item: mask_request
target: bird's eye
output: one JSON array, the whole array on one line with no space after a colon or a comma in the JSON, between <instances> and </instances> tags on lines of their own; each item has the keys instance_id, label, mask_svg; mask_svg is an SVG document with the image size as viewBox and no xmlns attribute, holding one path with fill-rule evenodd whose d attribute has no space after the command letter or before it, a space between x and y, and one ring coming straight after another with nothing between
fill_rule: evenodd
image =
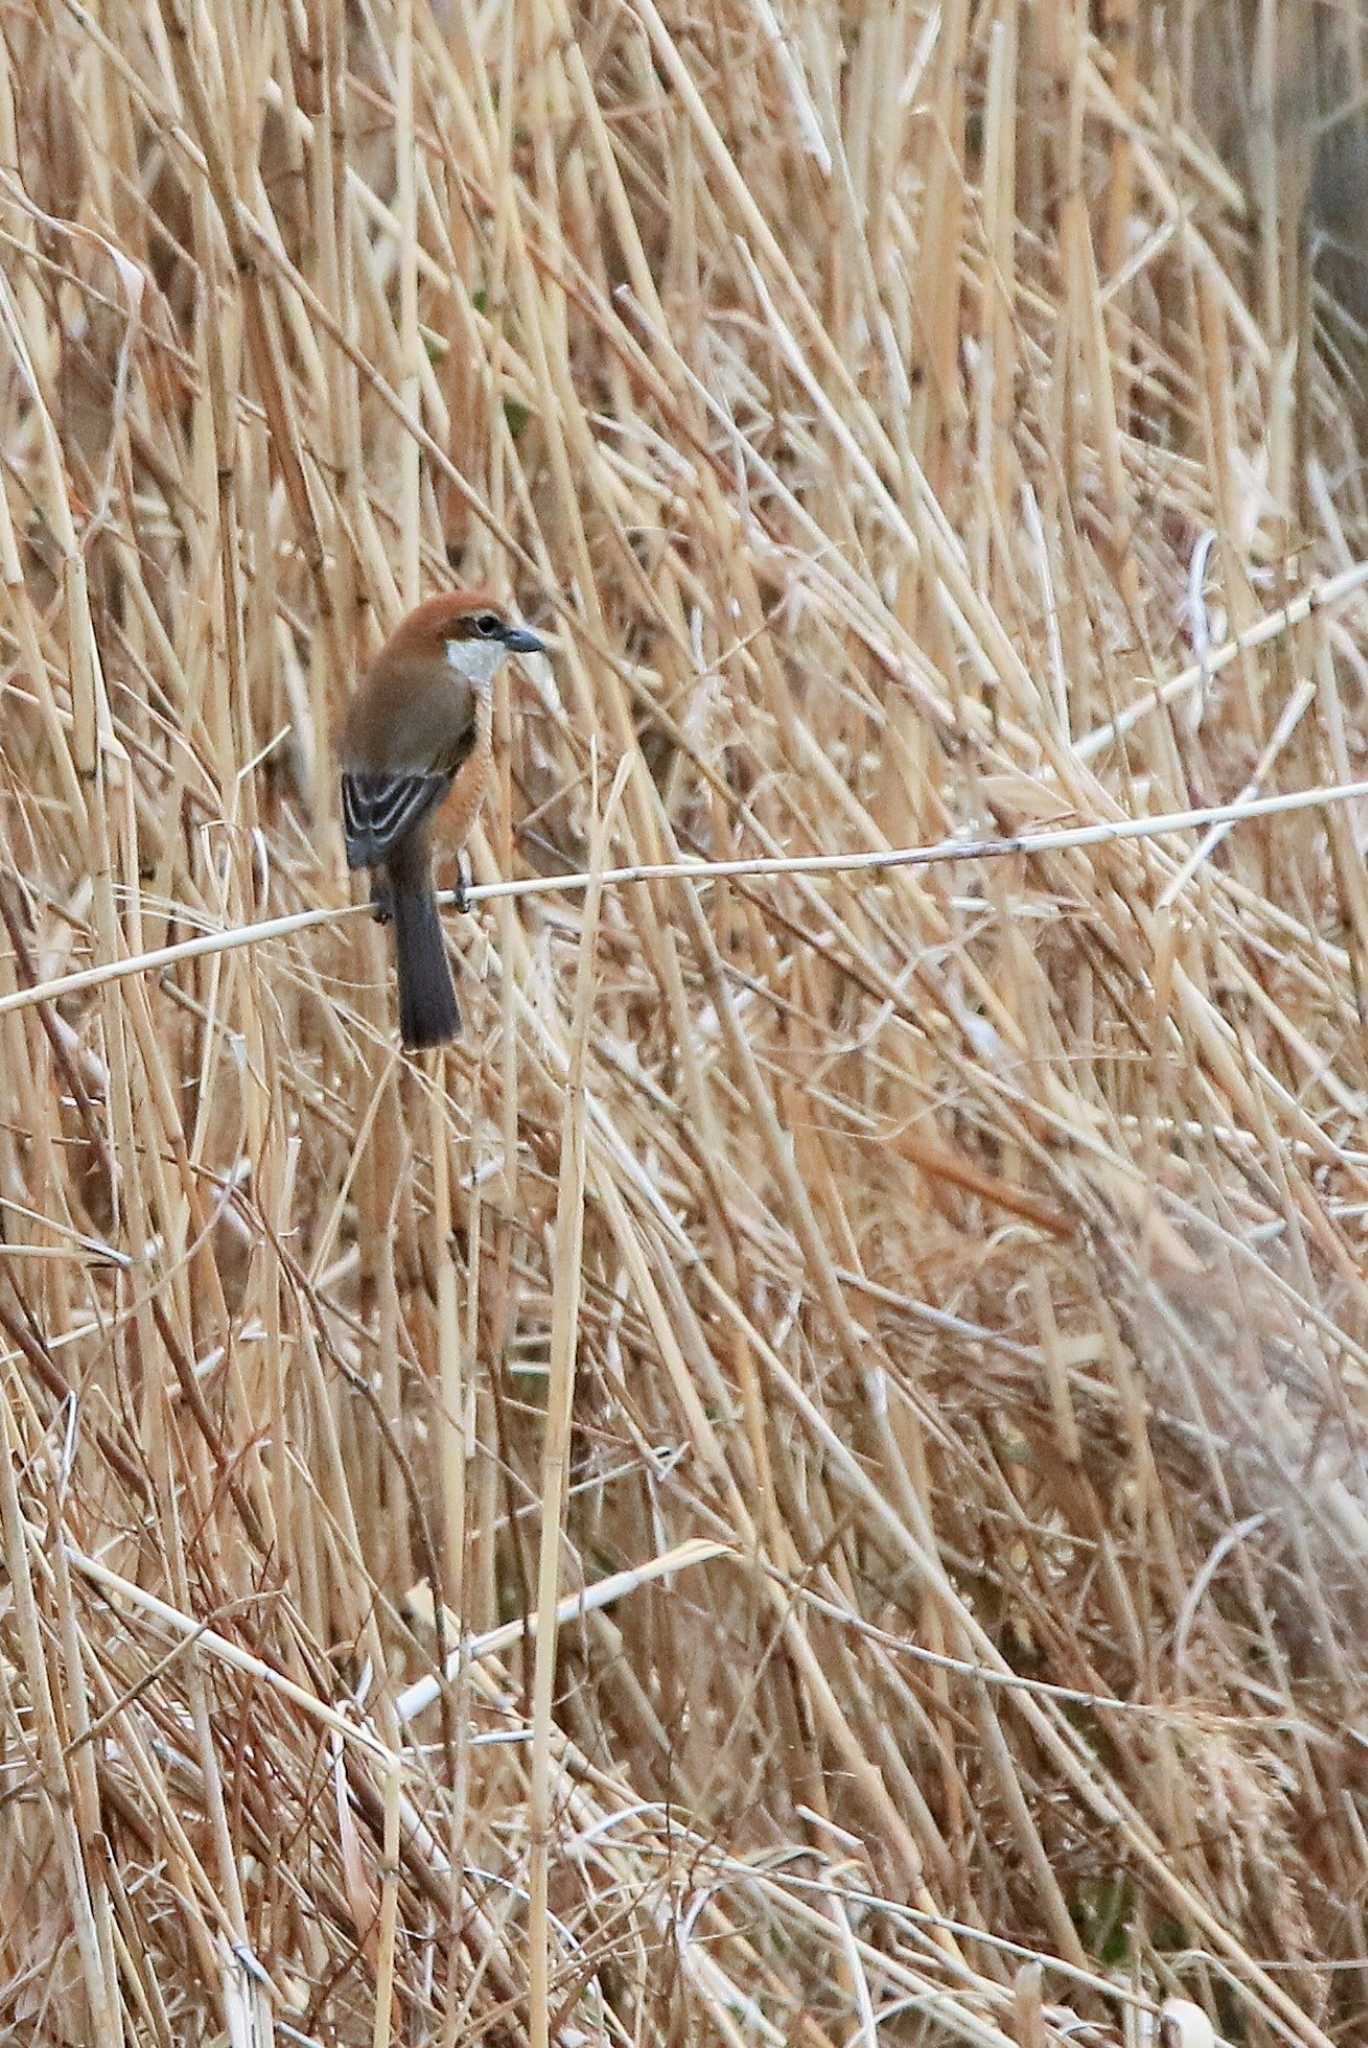
<instances>
[{"instance_id":1,"label":"bird's eye","mask_svg":"<svg viewBox=\"0 0 1368 2048\"><path fill-rule=\"evenodd\" d=\"M502 632L502 622L496 614L486 613L476 617L474 622L476 634L486 638L495 638Z\"/></svg>"}]
</instances>

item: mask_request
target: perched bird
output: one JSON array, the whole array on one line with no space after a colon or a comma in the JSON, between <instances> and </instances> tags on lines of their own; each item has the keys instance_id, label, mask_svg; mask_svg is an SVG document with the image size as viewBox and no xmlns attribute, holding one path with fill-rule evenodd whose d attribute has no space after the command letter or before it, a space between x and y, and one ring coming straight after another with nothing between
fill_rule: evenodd
<instances>
[{"instance_id":1,"label":"perched bird","mask_svg":"<svg viewBox=\"0 0 1368 2048\"><path fill-rule=\"evenodd\" d=\"M376 917L394 924L401 1038L410 1049L437 1045L458 1033L461 1022L431 878L431 838L439 808L450 797L442 832L459 849L473 829L491 775L492 685L506 655L544 652L538 636L510 620L487 592L469 591L432 596L404 619L368 668L349 706L340 747L342 805L348 866L374 869L373 898Z\"/></svg>"}]
</instances>

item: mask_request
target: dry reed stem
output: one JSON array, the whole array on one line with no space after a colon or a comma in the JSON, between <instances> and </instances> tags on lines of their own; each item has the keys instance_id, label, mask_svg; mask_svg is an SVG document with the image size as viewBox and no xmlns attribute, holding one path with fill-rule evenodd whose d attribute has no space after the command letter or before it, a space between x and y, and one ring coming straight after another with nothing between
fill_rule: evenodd
<instances>
[{"instance_id":1,"label":"dry reed stem","mask_svg":"<svg viewBox=\"0 0 1368 2048\"><path fill-rule=\"evenodd\" d=\"M1171 1994L1253 2048L1357 2039L1368 1994L1363 1908L1368 1154L1364 1041L1368 519L1356 293L1314 298L1296 231L1310 86L1289 79L1300 34L1335 91L1365 75L1343 16L1255 0L713 5L324 0L309 8L43 0L0 21L0 921L0 1406L0 2032L42 2041L852 2043L1140 2041ZM355 666L416 594L478 576L552 630L554 661L515 676L498 707L499 786L473 847L472 917L451 920L469 1035L425 1064L396 1053L389 958L342 875L330 735ZM1317 203L1352 221L1357 157L1347 143Z\"/></svg>"}]
</instances>

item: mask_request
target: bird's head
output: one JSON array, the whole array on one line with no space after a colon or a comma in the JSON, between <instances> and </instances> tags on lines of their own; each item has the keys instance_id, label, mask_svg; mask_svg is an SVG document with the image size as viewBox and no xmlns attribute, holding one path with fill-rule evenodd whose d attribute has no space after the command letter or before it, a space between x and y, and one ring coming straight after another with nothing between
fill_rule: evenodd
<instances>
[{"instance_id":1,"label":"bird's head","mask_svg":"<svg viewBox=\"0 0 1368 2048\"><path fill-rule=\"evenodd\" d=\"M477 691L487 691L507 654L545 653L544 644L538 636L511 618L487 590L442 593L429 599L410 614L395 633L387 653L444 663Z\"/></svg>"}]
</instances>

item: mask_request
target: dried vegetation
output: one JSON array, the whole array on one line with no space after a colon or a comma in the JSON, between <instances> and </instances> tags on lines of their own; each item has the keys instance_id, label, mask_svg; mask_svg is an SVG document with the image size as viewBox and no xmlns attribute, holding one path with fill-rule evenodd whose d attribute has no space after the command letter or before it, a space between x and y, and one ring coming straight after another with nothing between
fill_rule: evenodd
<instances>
[{"instance_id":1,"label":"dried vegetation","mask_svg":"<svg viewBox=\"0 0 1368 2048\"><path fill-rule=\"evenodd\" d=\"M1300 217L1317 83L1296 51L1349 10L1148 0L707 0L13 1L0 18L0 1072L0 1423L0 2033L40 2041L745 2045L1139 2042L1165 1996L1193 1999L1232 2042L1323 2048L1366 2032L1364 1642L1368 1587L1364 811L1344 802L1198 832L921 868L495 892L453 929L470 1035L441 1062L398 1058L383 937L349 905L327 738L355 664L404 604L453 575L492 577L559 645L501 704L501 786L474 854L481 883L627 864L850 853L1141 816L1363 778L1368 617L1355 132L1316 174L1341 286L1315 300ZM1323 78L1352 98L1361 53L1326 40Z\"/></svg>"}]
</instances>

